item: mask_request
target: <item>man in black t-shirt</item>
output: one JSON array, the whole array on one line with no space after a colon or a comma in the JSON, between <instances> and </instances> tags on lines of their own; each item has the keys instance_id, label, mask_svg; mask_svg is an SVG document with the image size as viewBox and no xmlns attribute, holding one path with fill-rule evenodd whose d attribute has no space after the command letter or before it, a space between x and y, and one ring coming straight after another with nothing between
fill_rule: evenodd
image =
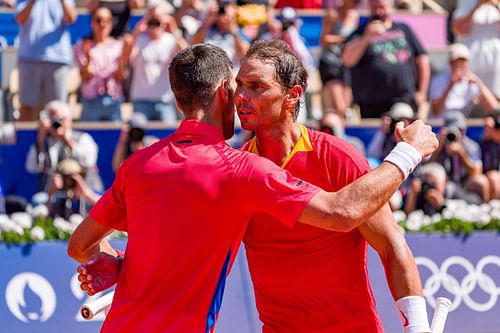
<instances>
[{"instance_id":1,"label":"man in black t-shirt","mask_svg":"<svg viewBox=\"0 0 500 333\"><path fill-rule=\"evenodd\" d=\"M428 58L425 51L410 27L403 23L393 22L391 18L392 8L389 0L369 0L370 12L371 16L366 24L362 25L348 38L342 55L344 64L351 68L353 97L355 103L359 105L362 118L378 118L396 102L408 103L416 110L426 99L430 75L430 68Z\"/></svg>"}]
</instances>

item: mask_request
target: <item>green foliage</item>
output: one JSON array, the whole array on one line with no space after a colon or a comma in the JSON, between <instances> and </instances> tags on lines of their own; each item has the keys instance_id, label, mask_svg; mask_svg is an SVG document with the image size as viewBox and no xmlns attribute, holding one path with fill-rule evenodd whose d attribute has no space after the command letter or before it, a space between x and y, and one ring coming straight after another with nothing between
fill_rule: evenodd
<instances>
[{"instance_id":1,"label":"green foliage","mask_svg":"<svg viewBox=\"0 0 500 333\"><path fill-rule=\"evenodd\" d=\"M399 225L408 233L436 233L451 234L449 233L464 235L468 235L475 231L493 231L500 232L500 219L492 219L489 223L485 224L477 222L467 222L454 218L452 219L443 219L435 223L430 224L422 226L419 230L410 230L407 226L406 221L399 222Z\"/></svg>"}]
</instances>

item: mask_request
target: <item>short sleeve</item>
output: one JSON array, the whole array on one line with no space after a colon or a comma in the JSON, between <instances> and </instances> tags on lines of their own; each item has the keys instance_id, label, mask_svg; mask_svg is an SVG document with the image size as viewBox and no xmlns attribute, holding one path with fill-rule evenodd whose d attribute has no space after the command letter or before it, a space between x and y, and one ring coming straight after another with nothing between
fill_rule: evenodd
<instances>
[{"instance_id":1,"label":"short sleeve","mask_svg":"<svg viewBox=\"0 0 500 333\"><path fill-rule=\"evenodd\" d=\"M124 163L119 169L116 178L111 187L103 195L94 206L89 213L90 217L101 224L114 229L122 231L127 231L127 218L126 207L124 198L125 184L124 179L126 179L126 167L128 164Z\"/></svg>"},{"instance_id":2,"label":"short sleeve","mask_svg":"<svg viewBox=\"0 0 500 333\"><path fill-rule=\"evenodd\" d=\"M280 168L270 161L258 156L248 154L248 163L238 168L237 185L239 198L244 206L251 211L261 211L266 212L290 227L295 223L310 200L320 189L319 188L291 175L288 171Z\"/></svg>"},{"instance_id":3,"label":"short sleeve","mask_svg":"<svg viewBox=\"0 0 500 333\"><path fill-rule=\"evenodd\" d=\"M415 56L425 55L427 53L426 52L419 40L410 27L405 24L402 24L408 43L410 44Z\"/></svg>"}]
</instances>

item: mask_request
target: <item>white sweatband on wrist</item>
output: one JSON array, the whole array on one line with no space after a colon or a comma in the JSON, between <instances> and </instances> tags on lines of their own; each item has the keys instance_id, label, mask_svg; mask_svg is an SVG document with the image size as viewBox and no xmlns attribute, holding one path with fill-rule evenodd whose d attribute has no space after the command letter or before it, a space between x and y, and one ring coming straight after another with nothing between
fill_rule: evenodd
<instances>
[{"instance_id":1,"label":"white sweatband on wrist","mask_svg":"<svg viewBox=\"0 0 500 333\"><path fill-rule=\"evenodd\" d=\"M400 316L403 326L403 333L414 333L431 332L429 324L427 315L426 302L424 298L420 296L408 296L401 298L396 301L396 306L399 312Z\"/></svg>"},{"instance_id":2,"label":"white sweatband on wrist","mask_svg":"<svg viewBox=\"0 0 500 333\"><path fill-rule=\"evenodd\" d=\"M405 142L399 142L393 149L383 160L392 163L399 168L402 172L404 176L405 180L409 175L416 167L422 160L422 156L418 150L411 145Z\"/></svg>"}]
</instances>

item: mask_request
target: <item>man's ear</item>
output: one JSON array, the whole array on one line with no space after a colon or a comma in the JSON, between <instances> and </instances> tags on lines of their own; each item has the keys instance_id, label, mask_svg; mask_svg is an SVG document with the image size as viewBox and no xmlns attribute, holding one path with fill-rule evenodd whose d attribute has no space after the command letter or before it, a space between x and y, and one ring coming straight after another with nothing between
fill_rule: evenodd
<instances>
[{"instance_id":1,"label":"man's ear","mask_svg":"<svg viewBox=\"0 0 500 333\"><path fill-rule=\"evenodd\" d=\"M303 93L303 88L299 85L295 85L295 86L289 89L288 90L285 96L284 103L285 107L295 107L295 105L300 102L299 101Z\"/></svg>"}]
</instances>

